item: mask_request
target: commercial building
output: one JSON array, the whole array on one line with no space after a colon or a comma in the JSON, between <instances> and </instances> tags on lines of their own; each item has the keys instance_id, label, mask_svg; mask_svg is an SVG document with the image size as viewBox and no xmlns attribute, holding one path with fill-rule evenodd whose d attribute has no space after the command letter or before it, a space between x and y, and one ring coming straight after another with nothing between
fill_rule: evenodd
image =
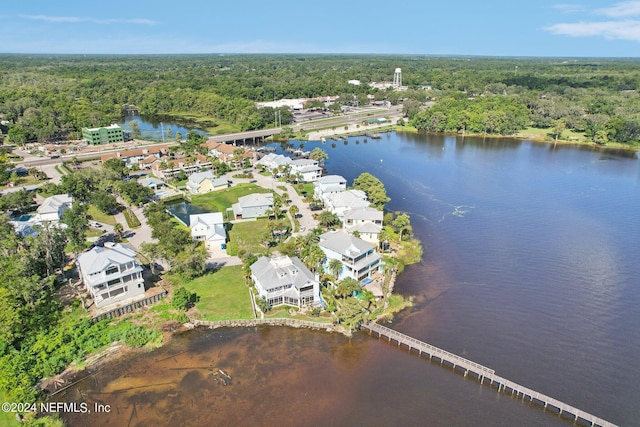
<instances>
[{"instance_id":1,"label":"commercial building","mask_svg":"<svg viewBox=\"0 0 640 427\"><path fill-rule=\"evenodd\" d=\"M93 145L97 145L120 142L124 142L124 133L121 127L117 124L113 124L107 127L91 128L82 128L82 139L88 144Z\"/></svg>"}]
</instances>

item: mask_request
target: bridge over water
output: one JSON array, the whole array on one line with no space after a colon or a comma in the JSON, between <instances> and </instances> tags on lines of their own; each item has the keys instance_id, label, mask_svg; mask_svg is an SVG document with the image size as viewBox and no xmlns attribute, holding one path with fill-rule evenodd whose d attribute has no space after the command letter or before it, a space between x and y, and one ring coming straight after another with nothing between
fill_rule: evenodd
<instances>
[{"instance_id":1,"label":"bridge over water","mask_svg":"<svg viewBox=\"0 0 640 427\"><path fill-rule=\"evenodd\" d=\"M266 129L254 131L250 131L211 136L208 138L208 142L231 143L235 145L239 143L244 144L248 142L254 143L263 141L264 139L274 135L278 134L283 130L280 128L273 128L271 129Z\"/></svg>"},{"instance_id":2,"label":"bridge over water","mask_svg":"<svg viewBox=\"0 0 640 427\"><path fill-rule=\"evenodd\" d=\"M568 414L574 417L575 422L581 421L588 423L592 426L615 427L612 423L548 396L518 384L495 374L494 370L406 335L376 323L370 322L361 326L371 334L376 334L380 338L387 338L390 344L393 340L399 347L403 345L411 351L416 351L421 356L428 355L429 360L438 359L441 365L447 364L452 366L454 370L463 371L466 378L470 372L481 382L497 389L497 393L509 393L513 396L528 400L550 410L558 415Z\"/></svg>"}]
</instances>

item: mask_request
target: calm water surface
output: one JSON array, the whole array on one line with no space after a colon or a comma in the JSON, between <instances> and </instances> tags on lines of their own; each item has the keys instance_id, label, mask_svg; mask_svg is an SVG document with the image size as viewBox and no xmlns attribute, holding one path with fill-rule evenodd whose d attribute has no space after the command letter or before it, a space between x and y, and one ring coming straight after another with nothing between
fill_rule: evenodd
<instances>
[{"instance_id":1,"label":"calm water surface","mask_svg":"<svg viewBox=\"0 0 640 427\"><path fill-rule=\"evenodd\" d=\"M640 209L640 161L631 155L517 141L389 134L378 140L351 137L348 142L304 143L305 150L321 145L330 155L326 168L351 180L366 170L383 180L392 199L389 209L410 212L415 233L426 244L423 262L401 274L395 290L416 297L416 306L398 318L391 327L492 368L500 375L621 425L638 425L640 385ZM502 395L470 379L363 334L349 338L314 331L270 328L240 330L194 331L177 337L165 347L147 354L126 357L89 376L59 398L66 400L107 403L116 409L106 416L87 415L67 418L71 425L431 425L439 426L512 425L570 425L568 421L508 395ZM219 368L232 377L223 381Z\"/></svg>"}]
</instances>

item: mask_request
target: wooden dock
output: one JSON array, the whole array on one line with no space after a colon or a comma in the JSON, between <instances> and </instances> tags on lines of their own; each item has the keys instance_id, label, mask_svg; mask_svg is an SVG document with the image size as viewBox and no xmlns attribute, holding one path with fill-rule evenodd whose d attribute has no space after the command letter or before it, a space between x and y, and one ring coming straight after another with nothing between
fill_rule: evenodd
<instances>
[{"instance_id":1,"label":"wooden dock","mask_svg":"<svg viewBox=\"0 0 640 427\"><path fill-rule=\"evenodd\" d=\"M538 404L558 415L571 415L575 422L582 421L594 426L609 427L616 427L614 424L553 398L496 375L494 370L406 335L376 323L372 322L361 325L366 330L371 334L376 334L380 338L387 338L389 342L395 341L399 347L403 345L411 351L417 351L420 356L428 355L430 360L437 359L441 365L446 364L451 365L454 370L463 370L465 378L470 372L483 384L487 384L497 389L498 393L508 393L512 395Z\"/></svg>"}]
</instances>

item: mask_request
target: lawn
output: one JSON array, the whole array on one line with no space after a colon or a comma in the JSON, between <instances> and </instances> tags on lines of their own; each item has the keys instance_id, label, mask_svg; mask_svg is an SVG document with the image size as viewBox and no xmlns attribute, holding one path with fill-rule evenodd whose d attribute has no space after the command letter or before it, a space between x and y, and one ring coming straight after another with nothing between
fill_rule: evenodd
<instances>
[{"instance_id":1,"label":"lawn","mask_svg":"<svg viewBox=\"0 0 640 427\"><path fill-rule=\"evenodd\" d=\"M116 223L115 217L112 215L106 214L98 209L93 205L89 205L88 213L94 221L114 226Z\"/></svg>"},{"instance_id":2,"label":"lawn","mask_svg":"<svg viewBox=\"0 0 640 427\"><path fill-rule=\"evenodd\" d=\"M227 208L231 208L232 204L237 203L239 197L245 196L254 193L268 193L271 191L253 184L247 183L240 183L228 189L220 191L216 191L200 195L191 196L192 204L210 211L225 212Z\"/></svg>"},{"instance_id":3,"label":"lawn","mask_svg":"<svg viewBox=\"0 0 640 427\"><path fill-rule=\"evenodd\" d=\"M293 188L294 186L296 192L302 197L309 195L313 195L314 193L314 187L313 183L304 183L303 186L302 191L299 187L299 185L293 185Z\"/></svg>"},{"instance_id":4,"label":"lawn","mask_svg":"<svg viewBox=\"0 0 640 427\"><path fill-rule=\"evenodd\" d=\"M528 137L533 139L544 140L552 141L554 139L549 135L553 132L553 128L547 128L545 129L541 128L529 127L518 132L517 136L524 137ZM585 142L586 138L583 132L575 132L571 130L567 129L562 132L562 137L558 138L563 141L574 141Z\"/></svg>"},{"instance_id":5,"label":"lawn","mask_svg":"<svg viewBox=\"0 0 640 427\"><path fill-rule=\"evenodd\" d=\"M195 307L199 310L201 319L210 321L225 320L250 319L254 318L249 289L245 284L242 266L232 266L223 268L217 271L195 279L182 285L191 292L195 292L200 298Z\"/></svg>"},{"instance_id":6,"label":"lawn","mask_svg":"<svg viewBox=\"0 0 640 427\"><path fill-rule=\"evenodd\" d=\"M228 231L230 241L227 246L227 253L230 255L237 255L237 253L240 248L245 249L248 253L260 254L268 252L268 250L262 242L263 241L262 237L267 227L268 219L257 219L259 220L236 223L231 225L231 230Z\"/></svg>"}]
</instances>

